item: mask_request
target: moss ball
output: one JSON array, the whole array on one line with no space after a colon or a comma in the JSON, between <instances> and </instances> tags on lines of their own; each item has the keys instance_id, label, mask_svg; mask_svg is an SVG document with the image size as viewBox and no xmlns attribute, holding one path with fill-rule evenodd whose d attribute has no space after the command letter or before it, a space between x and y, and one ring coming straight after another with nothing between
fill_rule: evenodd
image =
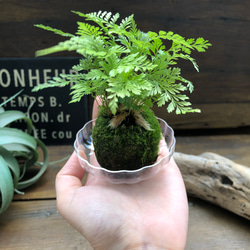
<instances>
[{"instance_id":1,"label":"moss ball","mask_svg":"<svg viewBox=\"0 0 250 250\"><path fill-rule=\"evenodd\" d=\"M152 110L148 109L144 109L141 114L150 126L151 130L147 130L136 123L134 119L130 115L115 129L109 126L111 118L103 109L101 109L92 132L93 142L95 150L95 153L97 160L102 167L106 169L115 171L122 170L135 170L145 166L154 164L158 155L159 142L161 138L161 128Z\"/></svg>"}]
</instances>

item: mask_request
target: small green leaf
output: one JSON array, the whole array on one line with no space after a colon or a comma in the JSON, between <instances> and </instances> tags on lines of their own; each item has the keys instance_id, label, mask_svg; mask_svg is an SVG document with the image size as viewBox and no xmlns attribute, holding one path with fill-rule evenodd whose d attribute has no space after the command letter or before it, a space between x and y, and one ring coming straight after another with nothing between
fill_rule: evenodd
<instances>
[{"instance_id":1,"label":"small green leaf","mask_svg":"<svg viewBox=\"0 0 250 250\"><path fill-rule=\"evenodd\" d=\"M4 127L13 122L20 120L25 120L27 124L28 131L26 132L31 133L32 129L32 123L31 119L26 116L23 112L15 110L10 110L2 113L0 113L0 127Z\"/></svg>"},{"instance_id":2,"label":"small green leaf","mask_svg":"<svg viewBox=\"0 0 250 250\"><path fill-rule=\"evenodd\" d=\"M11 170L13 175L14 187L18 186L17 185L20 174L20 170L19 165L16 159L12 154L12 153L4 148L5 147L0 146L0 155L6 163L10 170ZM3 167L2 165L1 167Z\"/></svg>"},{"instance_id":3,"label":"small green leaf","mask_svg":"<svg viewBox=\"0 0 250 250\"><path fill-rule=\"evenodd\" d=\"M36 139L37 144L42 150L44 159L41 167L37 174L29 179L24 181L20 181L18 182L17 189L23 189L28 187L32 185L38 181L44 173L46 170L48 166L49 161L48 152L46 147L42 141L38 139ZM36 150L36 154L38 155L38 153ZM37 157L36 158L37 160Z\"/></svg>"},{"instance_id":4,"label":"small green leaf","mask_svg":"<svg viewBox=\"0 0 250 250\"><path fill-rule=\"evenodd\" d=\"M22 131L14 128L9 128L3 127L5 128L0 128L0 136L1 140L0 141L0 145L2 145L4 147L5 144L22 144L34 149L36 149L36 141L33 137Z\"/></svg>"},{"instance_id":5,"label":"small green leaf","mask_svg":"<svg viewBox=\"0 0 250 250\"><path fill-rule=\"evenodd\" d=\"M14 192L14 185L12 179L11 173L9 169L7 164L1 155L0 156L0 196L1 200L0 205L0 214L4 212L9 206L12 200Z\"/></svg>"},{"instance_id":6,"label":"small green leaf","mask_svg":"<svg viewBox=\"0 0 250 250\"><path fill-rule=\"evenodd\" d=\"M175 105L173 101L171 101L168 106L167 109L170 114L172 111L174 111L175 107Z\"/></svg>"},{"instance_id":7,"label":"small green leaf","mask_svg":"<svg viewBox=\"0 0 250 250\"><path fill-rule=\"evenodd\" d=\"M118 106L118 99L116 95L111 95L113 96L109 96L109 99L111 99L109 103L109 107L113 115L114 114L115 116Z\"/></svg>"}]
</instances>

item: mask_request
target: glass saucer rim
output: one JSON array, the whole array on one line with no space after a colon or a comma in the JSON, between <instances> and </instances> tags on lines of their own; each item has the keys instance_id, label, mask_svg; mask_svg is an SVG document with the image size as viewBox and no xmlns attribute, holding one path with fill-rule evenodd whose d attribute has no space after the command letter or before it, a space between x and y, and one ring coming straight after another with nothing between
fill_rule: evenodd
<instances>
[{"instance_id":1,"label":"glass saucer rim","mask_svg":"<svg viewBox=\"0 0 250 250\"><path fill-rule=\"evenodd\" d=\"M161 163L160 162L169 157L172 157L173 153L174 154L176 142L176 139L174 135L174 131L171 126L168 125L166 121L156 116L156 119L161 121L166 124L167 127L171 129L173 142L169 149L169 153L158 161L157 161L153 164L141 167L141 168L134 170L111 170L101 167L102 166L99 167L92 165L89 161L85 159L80 156L79 151L76 145L78 136L82 130L84 130L86 126L90 123L93 123L96 119L97 118L87 121L82 128L77 132L75 141L74 142L74 148L79 158L85 162L91 168L97 170L101 170L106 172L110 174L130 173L137 173L141 172L146 169L152 168L157 165ZM95 155L94 149L93 152Z\"/></svg>"}]
</instances>

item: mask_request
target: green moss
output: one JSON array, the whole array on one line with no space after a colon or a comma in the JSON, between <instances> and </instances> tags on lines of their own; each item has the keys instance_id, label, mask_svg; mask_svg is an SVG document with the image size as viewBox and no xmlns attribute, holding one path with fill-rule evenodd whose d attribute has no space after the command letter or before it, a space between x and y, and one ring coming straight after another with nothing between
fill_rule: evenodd
<instances>
[{"instance_id":1,"label":"green moss","mask_svg":"<svg viewBox=\"0 0 250 250\"><path fill-rule=\"evenodd\" d=\"M99 163L102 167L111 170L133 170L138 169L144 166L153 164L157 160L159 142L161 137L161 128L151 109L145 109L141 113L152 129L153 130L147 130L136 124L134 118L129 115L116 129L112 129L109 125L111 117L102 109L100 111L93 130L92 133L96 156Z\"/></svg>"}]
</instances>

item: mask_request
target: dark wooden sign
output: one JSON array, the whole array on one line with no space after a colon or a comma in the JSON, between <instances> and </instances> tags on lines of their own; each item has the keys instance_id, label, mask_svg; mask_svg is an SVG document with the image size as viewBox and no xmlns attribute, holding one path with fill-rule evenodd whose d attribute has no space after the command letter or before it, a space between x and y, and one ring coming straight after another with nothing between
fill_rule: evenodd
<instances>
[{"instance_id":1,"label":"dark wooden sign","mask_svg":"<svg viewBox=\"0 0 250 250\"><path fill-rule=\"evenodd\" d=\"M50 88L34 92L31 91L34 86L46 82L54 76L57 76L62 73L73 73L72 66L78 63L78 58L65 57L61 58L49 58L46 57L42 58L0 58L0 104L21 90L23 90L21 94L3 106L5 110L20 110L26 113L32 120L36 128L36 132L39 138L47 145L70 144L74 142L75 136L77 132L84 124L88 119L87 98L83 98L81 102L77 103L69 104L70 99L71 100L69 87L59 88Z\"/></svg>"}]
</instances>

